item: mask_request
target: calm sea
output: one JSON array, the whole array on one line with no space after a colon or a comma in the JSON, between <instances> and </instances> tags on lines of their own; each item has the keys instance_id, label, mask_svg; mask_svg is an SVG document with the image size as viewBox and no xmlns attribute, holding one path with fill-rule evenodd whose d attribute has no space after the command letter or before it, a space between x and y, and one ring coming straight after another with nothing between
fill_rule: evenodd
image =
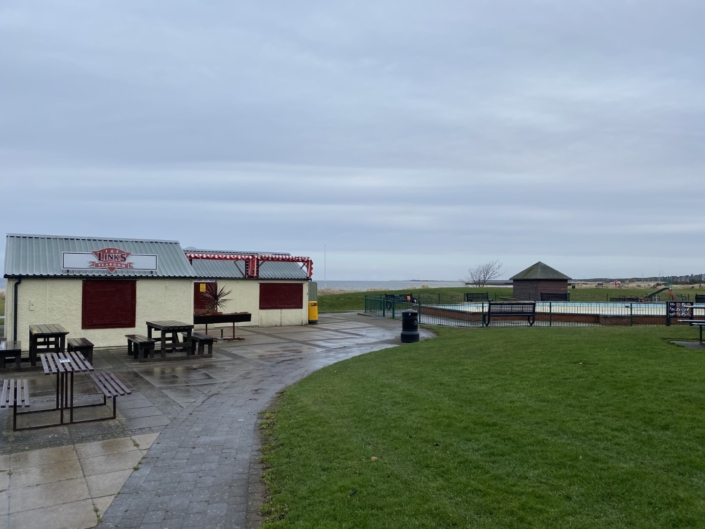
<instances>
[{"instance_id":1,"label":"calm sea","mask_svg":"<svg viewBox=\"0 0 705 529\"><path fill-rule=\"evenodd\" d=\"M419 288L423 286L432 288L441 287L461 287L465 284L460 281L329 281L325 282L317 281L319 290L326 288L331 289L357 291L378 290L399 290L409 288Z\"/></svg>"}]
</instances>

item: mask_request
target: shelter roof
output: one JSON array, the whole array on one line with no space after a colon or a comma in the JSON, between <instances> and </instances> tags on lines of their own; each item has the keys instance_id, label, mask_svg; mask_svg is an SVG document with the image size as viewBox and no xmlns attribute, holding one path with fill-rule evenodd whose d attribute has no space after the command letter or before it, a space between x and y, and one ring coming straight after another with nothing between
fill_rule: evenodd
<instances>
[{"instance_id":1,"label":"shelter roof","mask_svg":"<svg viewBox=\"0 0 705 529\"><path fill-rule=\"evenodd\" d=\"M151 277L194 278L194 272L184 254L179 242L175 241L96 237L42 235L16 234L8 234L6 238L6 248L4 272L5 277L17 276L30 277ZM130 253L132 257L139 255L156 256L156 270L136 270L131 268L117 269L112 272L105 268L72 270L64 269L64 253L86 254L86 262L90 259L97 261L98 257L89 257L92 252L107 248L118 248Z\"/></svg>"},{"instance_id":2,"label":"shelter roof","mask_svg":"<svg viewBox=\"0 0 705 529\"><path fill-rule=\"evenodd\" d=\"M571 278L551 267L539 261L526 269L510 278L512 281L523 280L570 280Z\"/></svg>"},{"instance_id":3,"label":"shelter roof","mask_svg":"<svg viewBox=\"0 0 705 529\"><path fill-rule=\"evenodd\" d=\"M235 261L228 261L197 259L192 259L192 266L197 277L203 279L245 279L245 262L241 260ZM287 262L265 261L259 265L259 280L308 280L307 272L303 269L299 263ZM184 252L191 252L232 255L290 255L289 253L273 252L251 252L208 250L189 248Z\"/></svg>"}]
</instances>

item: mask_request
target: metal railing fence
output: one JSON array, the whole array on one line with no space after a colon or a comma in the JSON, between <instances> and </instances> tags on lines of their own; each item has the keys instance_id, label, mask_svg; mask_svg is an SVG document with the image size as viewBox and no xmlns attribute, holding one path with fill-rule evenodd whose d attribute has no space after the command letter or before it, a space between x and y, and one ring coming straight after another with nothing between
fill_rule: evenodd
<instances>
[{"instance_id":1,"label":"metal railing fence","mask_svg":"<svg viewBox=\"0 0 705 529\"><path fill-rule=\"evenodd\" d=\"M536 302L536 309L534 326L607 326L611 325L628 326L644 325L659 326L681 323L677 319L688 319L684 317L667 317L668 302L637 303L633 302ZM394 319L401 319L403 310L413 309L418 312L420 324L462 327L483 327L488 320L488 302L464 302L452 294L441 294L419 295L416 303L375 296L365 296L365 314ZM528 326L527 315L491 316L489 326ZM705 305L694 305L691 318L705 319Z\"/></svg>"}]
</instances>

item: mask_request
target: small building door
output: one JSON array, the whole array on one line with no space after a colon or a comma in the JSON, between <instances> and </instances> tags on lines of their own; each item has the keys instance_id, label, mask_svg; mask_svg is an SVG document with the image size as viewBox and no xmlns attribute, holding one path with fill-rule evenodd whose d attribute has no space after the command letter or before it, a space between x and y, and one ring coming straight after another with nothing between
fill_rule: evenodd
<instances>
[{"instance_id":1,"label":"small building door","mask_svg":"<svg viewBox=\"0 0 705 529\"><path fill-rule=\"evenodd\" d=\"M208 282L194 282L194 314L201 314L206 311L208 304L208 300L203 294L207 290L209 284L212 285L211 289L215 287L217 290L217 283L212 281Z\"/></svg>"}]
</instances>

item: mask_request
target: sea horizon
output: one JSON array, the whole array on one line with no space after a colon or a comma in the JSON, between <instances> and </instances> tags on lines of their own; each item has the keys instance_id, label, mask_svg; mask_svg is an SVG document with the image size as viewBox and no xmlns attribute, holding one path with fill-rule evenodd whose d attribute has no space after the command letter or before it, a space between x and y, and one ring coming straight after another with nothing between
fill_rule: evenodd
<instances>
[{"instance_id":1,"label":"sea horizon","mask_svg":"<svg viewBox=\"0 0 705 529\"><path fill-rule=\"evenodd\" d=\"M330 280L326 281L316 280L319 290L337 290L356 291L379 290L398 290L407 288L414 289L421 288L426 285L434 287L461 287L476 288L471 285L466 285L465 281L457 280L422 280L413 279L409 280L377 280L373 281L357 280ZM495 283L491 286L503 286Z\"/></svg>"}]
</instances>

